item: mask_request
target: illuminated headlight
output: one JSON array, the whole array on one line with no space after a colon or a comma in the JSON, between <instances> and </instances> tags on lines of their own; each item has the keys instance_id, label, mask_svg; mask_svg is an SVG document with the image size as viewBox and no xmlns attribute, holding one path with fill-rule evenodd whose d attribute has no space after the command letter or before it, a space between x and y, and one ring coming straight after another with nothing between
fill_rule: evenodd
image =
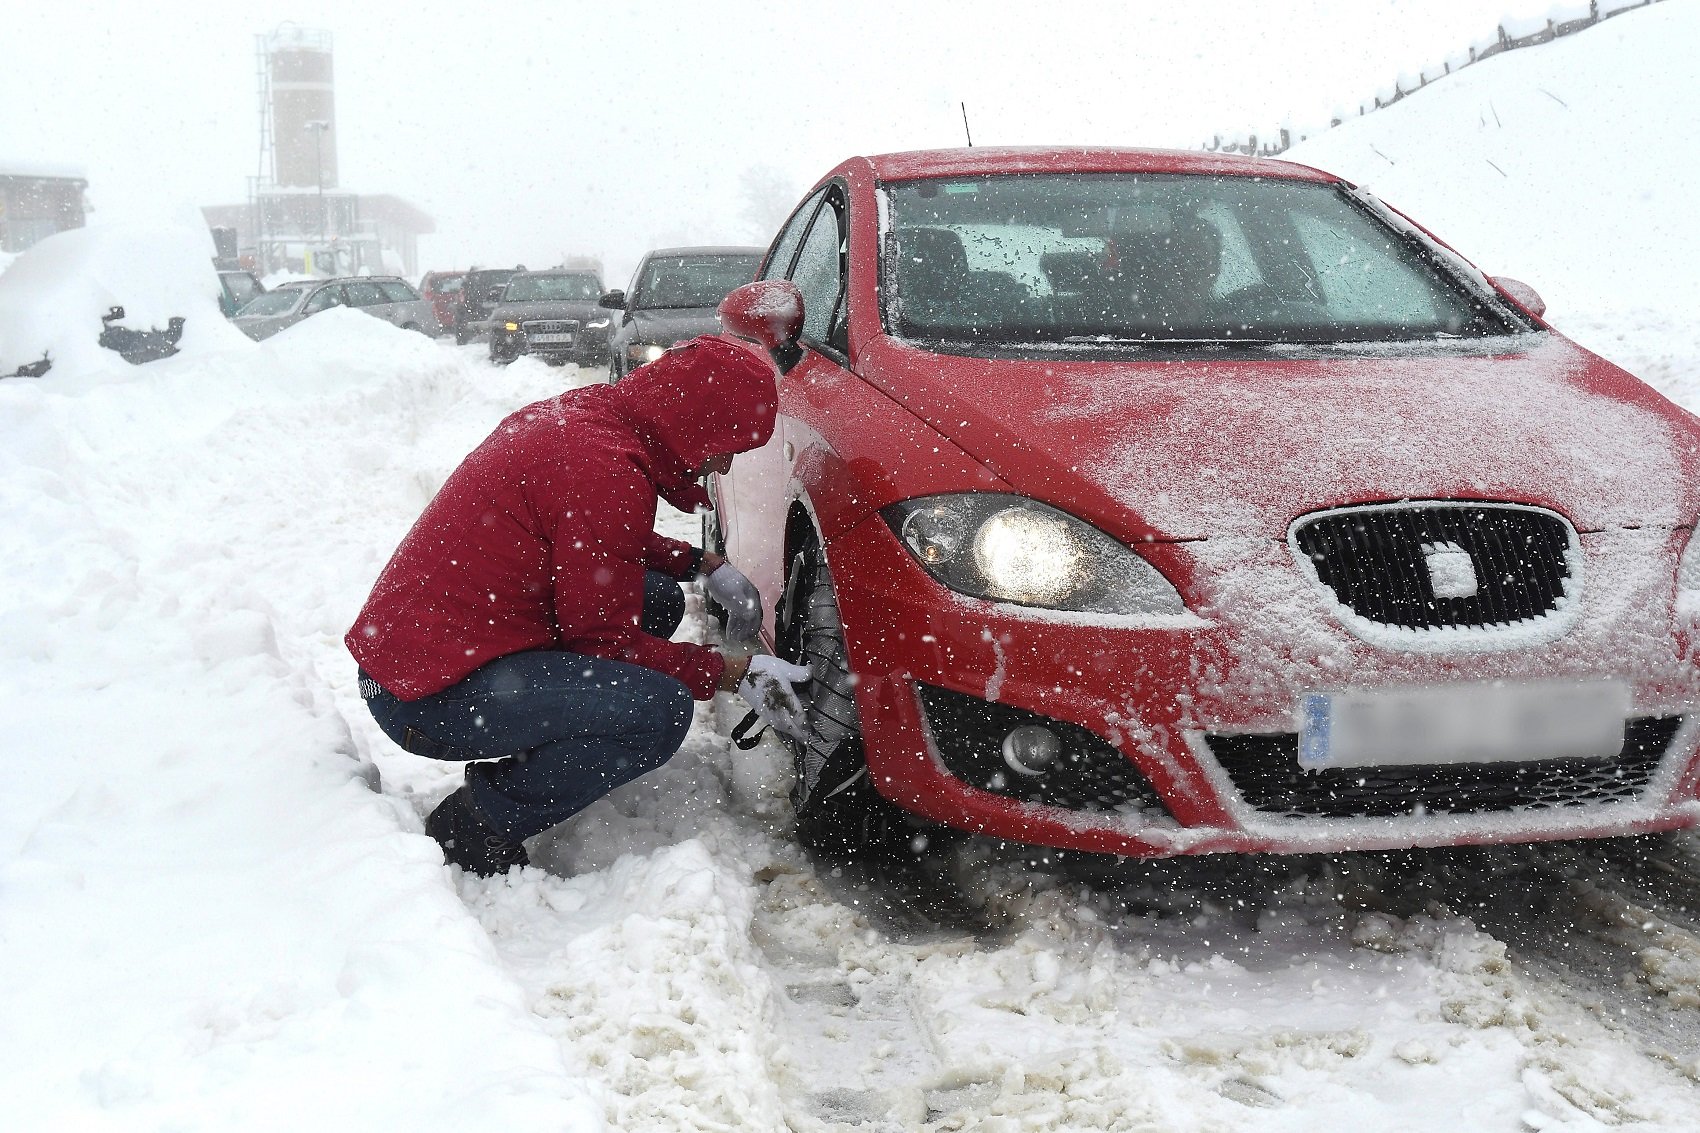
<instances>
[{"instance_id":1,"label":"illuminated headlight","mask_svg":"<svg viewBox=\"0 0 1700 1133\"><path fill-rule=\"evenodd\" d=\"M1024 497L1003 494L969 493L915 499L888 506L881 514L925 570L945 586L970 596L1052 609L1117 614L1180 614L1185 606L1172 584L1150 563L1102 531L1062 511Z\"/></svg>"},{"instance_id":2,"label":"illuminated headlight","mask_svg":"<svg viewBox=\"0 0 1700 1133\"><path fill-rule=\"evenodd\" d=\"M1689 540L1679 560L1677 572L1677 586L1679 591L1700 592L1700 524L1690 535Z\"/></svg>"},{"instance_id":3,"label":"illuminated headlight","mask_svg":"<svg viewBox=\"0 0 1700 1133\"><path fill-rule=\"evenodd\" d=\"M627 346L628 360L639 364L651 362L661 357L665 350L661 345L634 343Z\"/></svg>"},{"instance_id":4,"label":"illuminated headlight","mask_svg":"<svg viewBox=\"0 0 1700 1133\"><path fill-rule=\"evenodd\" d=\"M585 329L599 329L606 328L610 323L610 319L606 318L591 320L585 323Z\"/></svg>"},{"instance_id":5,"label":"illuminated headlight","mask_svg":"<svg viewBox=\"0 0 1700 1133\"><path fill-rule=\"evenodd\" d=\"M504 330L511 332L516 332L520 329L520 325L516 322L512 321L508 321L503 324Z\"/></svg>"}]
</instances>

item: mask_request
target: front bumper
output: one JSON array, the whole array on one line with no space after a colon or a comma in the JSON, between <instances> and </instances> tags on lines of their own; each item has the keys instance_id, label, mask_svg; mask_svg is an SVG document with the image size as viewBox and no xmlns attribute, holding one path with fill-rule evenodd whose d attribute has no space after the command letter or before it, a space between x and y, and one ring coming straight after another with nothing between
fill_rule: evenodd
<instances>
[{"instance_id":1,"label":"front bumper","mask_svg":"<svg viewBox=\"0 0 1700 1133\"><path fill-rule=\"evenodd\" d=\"M515 329L509 329L506 323L491 323L489 333L492 354L511 358L524 354L552 360L567 360L588 364L601 364L607 361L609 350L607 328L585 328L574 323L564 329L556 327L546 320L519 323Z\"/></svg>"},{"instance_id":2,"label":"front bumper","mask_svg":"<svg viewBox=\"0 0 1700 1133\"><path fill-rule=\"evenodd\" d=\"M1700 819L1700 684L1669 623L1668 577L1624 565L1674 561L1659 531L1603 533L1584 538L1587 577L1595 581L1576 625L1556 640L1494 653L1419 653L1380 648L1351 635L1335 620L1279 540L1213 540L1141 548L1204 615L1154 619L1094 619L970 599L943 589L916 565L876 515L858 524L827 547L853 666L870 775L880 792L907 809L947 825L1019 842L1131 856L1226 852L1323 852L1623 835L1692 826ZM1609 761L1571 760L1311 772L1298 769L1295 712L1303 694L1317 689L1403 687L1475 682L1610 678L1632 686L1634 708L1624 755ZM1022 723L1060 722L1067 752L1044 791L999 768L998 738Z\"/></svg>"}]
</instances>

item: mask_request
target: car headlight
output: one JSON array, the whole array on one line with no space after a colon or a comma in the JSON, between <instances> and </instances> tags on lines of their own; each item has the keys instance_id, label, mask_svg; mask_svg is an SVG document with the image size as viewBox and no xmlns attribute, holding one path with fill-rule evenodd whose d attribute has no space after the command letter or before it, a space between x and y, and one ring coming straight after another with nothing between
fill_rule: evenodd
<instances>
[{"instance_id":1,"label":"car headlight","mask_svg":"<svg viewBox=\"0 0 1700 1133\"><path fill-rule=\"evenodd\" d=\"M888 506L881 513L906 547L927 572L950 589L975 597L1060 610L1117 614L1181 614L1186 608L1174 586L1151 564L1112 537L1076 517L1029 498L1007 494L965 493L912 499Z\"/></svg>"},{"instance_id":2,"label":"car headlight","mask_svg":"<svg viewBox=\"0 0 1700 1133\"><path fill-rule=\"evenodd\" d=\"M511 332L517 332L520 328L520 324L514 321L506 321L502 324L505 330Z\"/></svg>"},{"instance_id":3,"label":"car headlight","mask_svg":"<svg viewBox=\"0 0 1700 1133\"><path fill-rule=\"evenodd\" d=\"M1688 541L1679 559L1677 571L1677 587L1679 591L1700 591L1700 523L1691 532Z\"/></svg>"},{"instance_id":4,"label":"car headlight","mask_svg":"<svg viewBox=\"0 0 1700 1133\"><path fill-rule=\"evenodd\" d=\"M610 323L610 319L606 318L602 318L589 321L585 323L585 329L599 329L606 328Z\"/></svg>"},{"instance_id":5,"label":"car headlight","mask_svg":"<svg viewBox=\"0 0 1700 1133\"><path fill-rule=\"evenodd\" d=\"M626 352L629 361L641 364L653 361L661 357L665 351L664 347L654 344L633 343L627 346Z\"/></svg>"}]
</instances>

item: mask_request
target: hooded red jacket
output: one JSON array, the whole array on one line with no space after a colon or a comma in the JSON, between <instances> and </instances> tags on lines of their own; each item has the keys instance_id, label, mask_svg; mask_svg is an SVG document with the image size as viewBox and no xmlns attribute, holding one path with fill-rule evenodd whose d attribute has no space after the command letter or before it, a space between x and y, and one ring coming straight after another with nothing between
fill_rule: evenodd
<instances>
[{"instance_id":1,"label":"hooded red jacket","mask_svg":"<svg viewBox=\"0 0 1700 1133\"><path fill-rule=\"evenodd\" d=\"M709 503L694 474L709 456L750 450L766 443L775 425L777 396L771 364L755 352L729 340L705 336L676 348L614 385L579 388L527 406L506 418L452 473L396 550L344 642L364 671L400 700L414 700L442 691L492 659L527 649L556 649L631 662L675 676L701 701L713 697L725 663L720 654L705 646L661 640L639 630L646 568L683 578L695 562L690 545L653 532L658 495L685 511Z\"/></svg>"}]
</instances>

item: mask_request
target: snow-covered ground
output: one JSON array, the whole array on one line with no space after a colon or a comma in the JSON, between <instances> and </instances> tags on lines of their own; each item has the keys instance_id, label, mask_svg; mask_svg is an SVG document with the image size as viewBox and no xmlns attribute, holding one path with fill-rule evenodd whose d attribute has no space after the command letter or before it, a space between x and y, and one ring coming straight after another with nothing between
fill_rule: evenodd
<instances>
[{"instance_id":1,"label":"snow-covered ground","mask_svg":"<svg viewBox=\"0 0 1700 1133\"><path fill-rule=\"evenodd\" d=\"M511 367L335 309L261 344L210 333L148 367L68 362L43 379L0 382L0 896L0 1126L22 1130L676 1130L979 1129L1480 1131L1696 1128L1700 1118L1700 846L1691 835L1607 849L1550 847L1354 861L1183 861L1086 884L1060 870L958 856L952 886L811 862L786 837L788 770L770 749L731 750L721 709L704 705L683 751L665 768L594 806L533 847L541 867L495 882L452 876L419 819L456 781L457 769L405 756L380 736L358 698L340 639L389 553L448 470L511 408L599 375L520 361ZM1664 149L1657 178L1631 139L1688 94L1683 46L1700 46L1693 7L1668 3L1562 42L1468 69L1468 99L1441 86L1322 138L1292 156L1363 179L1483 264L1543 289L1556 324L1700 409L1700 335L1689 316L1699 240L1683 222L1693 160ZM1529 130L1471 133L1477 103L1529 114ZM696 519L664 511L663 530L694 539ZM1561 96L1572 118L1534 119L1548 96ZM1479 180L1478 156L1522 174ZM684 632L712 632L695 606Z\"/></svg>"}]
</instances>

